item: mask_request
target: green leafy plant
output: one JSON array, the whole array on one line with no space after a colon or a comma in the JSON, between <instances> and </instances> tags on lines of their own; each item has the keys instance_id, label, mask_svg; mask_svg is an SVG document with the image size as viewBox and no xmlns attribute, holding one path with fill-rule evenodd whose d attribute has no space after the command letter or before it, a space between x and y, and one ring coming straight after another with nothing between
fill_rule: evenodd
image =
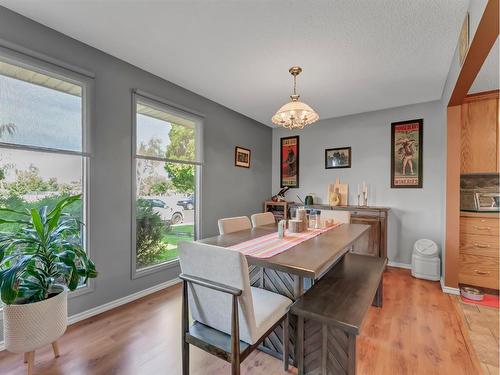
<instances>
[{"instance_id":1,"label":"green leafy plant","mask_svg":"<svg viewBox=\"0 0 500 375\"><path fill-rule=\"evenodd\" d=\"M169 223L162 220L161 216L153 210L151 203L143 199L138 199L136 207L136 242L137 262L139 267L150 265L152 263L158 258L163 249L161 241L164 234L170 227Z\"/></svg>"},{"instance_id":2,"label":"green leafy plant","mask_svg":"<svg viewBox=\"0 0 500 375\"><path fill-rule=\"evenodd\" d=\"M82 224L78 218L64 212L65 208L75 202L80 201L81 196L77 195L61 199L51 211L47 205L37 209L19 211L8 208L0 208L0 214L15 214L18 219L0 219L0 224L17 224L12 231L0 232L0 292L2 301L7 304L18 303L33 303L49 298L53 285L64 284L71 290L76 289L82 279L86 282L88 278L95 278L97 274L94 263L88 258L81 245L80 230Z\"/></svg>"}]
</instances>

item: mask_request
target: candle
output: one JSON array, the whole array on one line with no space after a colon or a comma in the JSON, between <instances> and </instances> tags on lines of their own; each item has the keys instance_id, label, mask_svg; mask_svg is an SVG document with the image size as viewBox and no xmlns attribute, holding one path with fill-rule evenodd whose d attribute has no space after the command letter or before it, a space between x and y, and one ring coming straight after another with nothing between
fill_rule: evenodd
<instances>
[{"instance_id":1,"label":"candle","mask_svg":"<svg viewBox=\"0 0 500 375\"><path fill-rule=\"evenodd\" d=\"M362 194L361 193L361 187L359 183L357 186L358 195Z\"/></svg>"}]
</instances>

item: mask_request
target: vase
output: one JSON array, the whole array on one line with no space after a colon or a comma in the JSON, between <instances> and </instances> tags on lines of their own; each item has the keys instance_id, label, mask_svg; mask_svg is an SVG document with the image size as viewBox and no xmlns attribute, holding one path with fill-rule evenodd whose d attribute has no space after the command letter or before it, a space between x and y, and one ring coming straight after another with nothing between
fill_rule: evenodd
<instances>
[{"instance_id":1,"label":"vase","mask_svg":"<svg viewBox=\"0 0 500 375\"><path fill-rule=\"evenodd\" d=\"M28 362L28 373L31 373L34 359L34 351L48 344L52 344L56 358L59 354L56 340L62 336L66 330L67 326L67 298L68 292L65 286L57 285L52 287L51 292L54 295L45 300L33 303L25 304L18 304L4 305L3 310L4 318L3 322L4 326L4 336L5 348L9 351L15 353L25 353L25 362Z\"/></svg>"}]
</instances>

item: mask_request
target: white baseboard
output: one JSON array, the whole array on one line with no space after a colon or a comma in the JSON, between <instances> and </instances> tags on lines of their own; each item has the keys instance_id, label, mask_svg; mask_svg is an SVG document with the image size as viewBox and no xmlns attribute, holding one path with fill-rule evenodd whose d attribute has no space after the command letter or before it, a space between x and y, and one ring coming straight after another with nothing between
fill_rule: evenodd
<instances>
[{"instance_id":1,"label":"white baseboard","mask_svg":"<svg viewBox=\"0 0 500 375\"><path fill-rule=\"evenodd\" d=\"M388 266L400 268L407 269L411 269L411 264L403 263L392 261L389 260L387 264Z\"/></svg>"},{"instance_id":2,"label":"white baseboard","mask_svg":"<svg viewBox=\"0 0 500 375\"><path fill-rule=\"evenodd\" d=\"M178 278L176 278L163 283L162 283L129 295L104 304L79 313L73 315L68 317L68 324L70 325L97 315L115 308L131 302L156 292L174 285L182 281ZM0 341L0 351L6 350L5 349L4 341Z\"/></svg>"},{"instance_id":3,"label":"white baseboard","mask_svg":"<svg viewBox=\"0 0 500 375\"><path fill-rule=\"evenodd\" d=\"M448 287L444 285L444 280L442 277L440 280L441 288L444 293L455 295L460 295L460 290L457 288Z\"/></svg>"}]
</instances>

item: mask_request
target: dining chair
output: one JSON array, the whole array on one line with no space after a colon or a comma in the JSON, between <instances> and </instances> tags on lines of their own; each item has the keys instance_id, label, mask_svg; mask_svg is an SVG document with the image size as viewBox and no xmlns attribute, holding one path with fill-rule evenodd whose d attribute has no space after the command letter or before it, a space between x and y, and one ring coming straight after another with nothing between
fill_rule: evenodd
<instances>
[{"instance_id":1,"label":"dining chair","mask_svg":"<svg viewBox=\"0 0 500 375\"><path fill-rule=\"evenodd\" d=\"M218 222L219 234L226 234L247 229L251 229L251 223L248 217L244 216L240 216L238 217L234 217L219 219Z\"/></svg>"},{"instance_id":2,"label":"dining chair","mask_svg":"<svg viewBox=\"0 0 500 375\"><path fill-rule=\"evenodd\" d=\"M276 222L274 215L270 212L266 212L264 213L258 213L251 215L251 218L252 226L255 227L266 225L275 224Z\"/></svg>"},{"instance_id":3,"label":"dining chair","mask_svg":"<svg viewBox=\"0 0 500 375\"><path fill-rule=\"evenodd\" d=\"M288 370L289 349L288 344L288 310L292 302L289 298L266 290L250 286L247 260L243 254L237 251L197 242L180 242L179 247L179 254L181 273L180 277L183 282L182 319L182 375L189 375L189 344L193 345L231 363L231 375L240 375L240 363L279 325L283 324L283 353L284 369ZM189 310L194 321L189 327L188 323Z\"/></svg>"},{"instance_id":4,"label":"dining chair","mask_svg":"<svg viewBox=\"0 0 500 375\"><path fill-rule=\"evenodd\" d=\"M336 224L336 222L345 223L350 223L351 219L351 212L349 211L333 210L321 210L320 217L321 215L321 220L328 219L333 219Z\"/></svg>"}]
</instances>

